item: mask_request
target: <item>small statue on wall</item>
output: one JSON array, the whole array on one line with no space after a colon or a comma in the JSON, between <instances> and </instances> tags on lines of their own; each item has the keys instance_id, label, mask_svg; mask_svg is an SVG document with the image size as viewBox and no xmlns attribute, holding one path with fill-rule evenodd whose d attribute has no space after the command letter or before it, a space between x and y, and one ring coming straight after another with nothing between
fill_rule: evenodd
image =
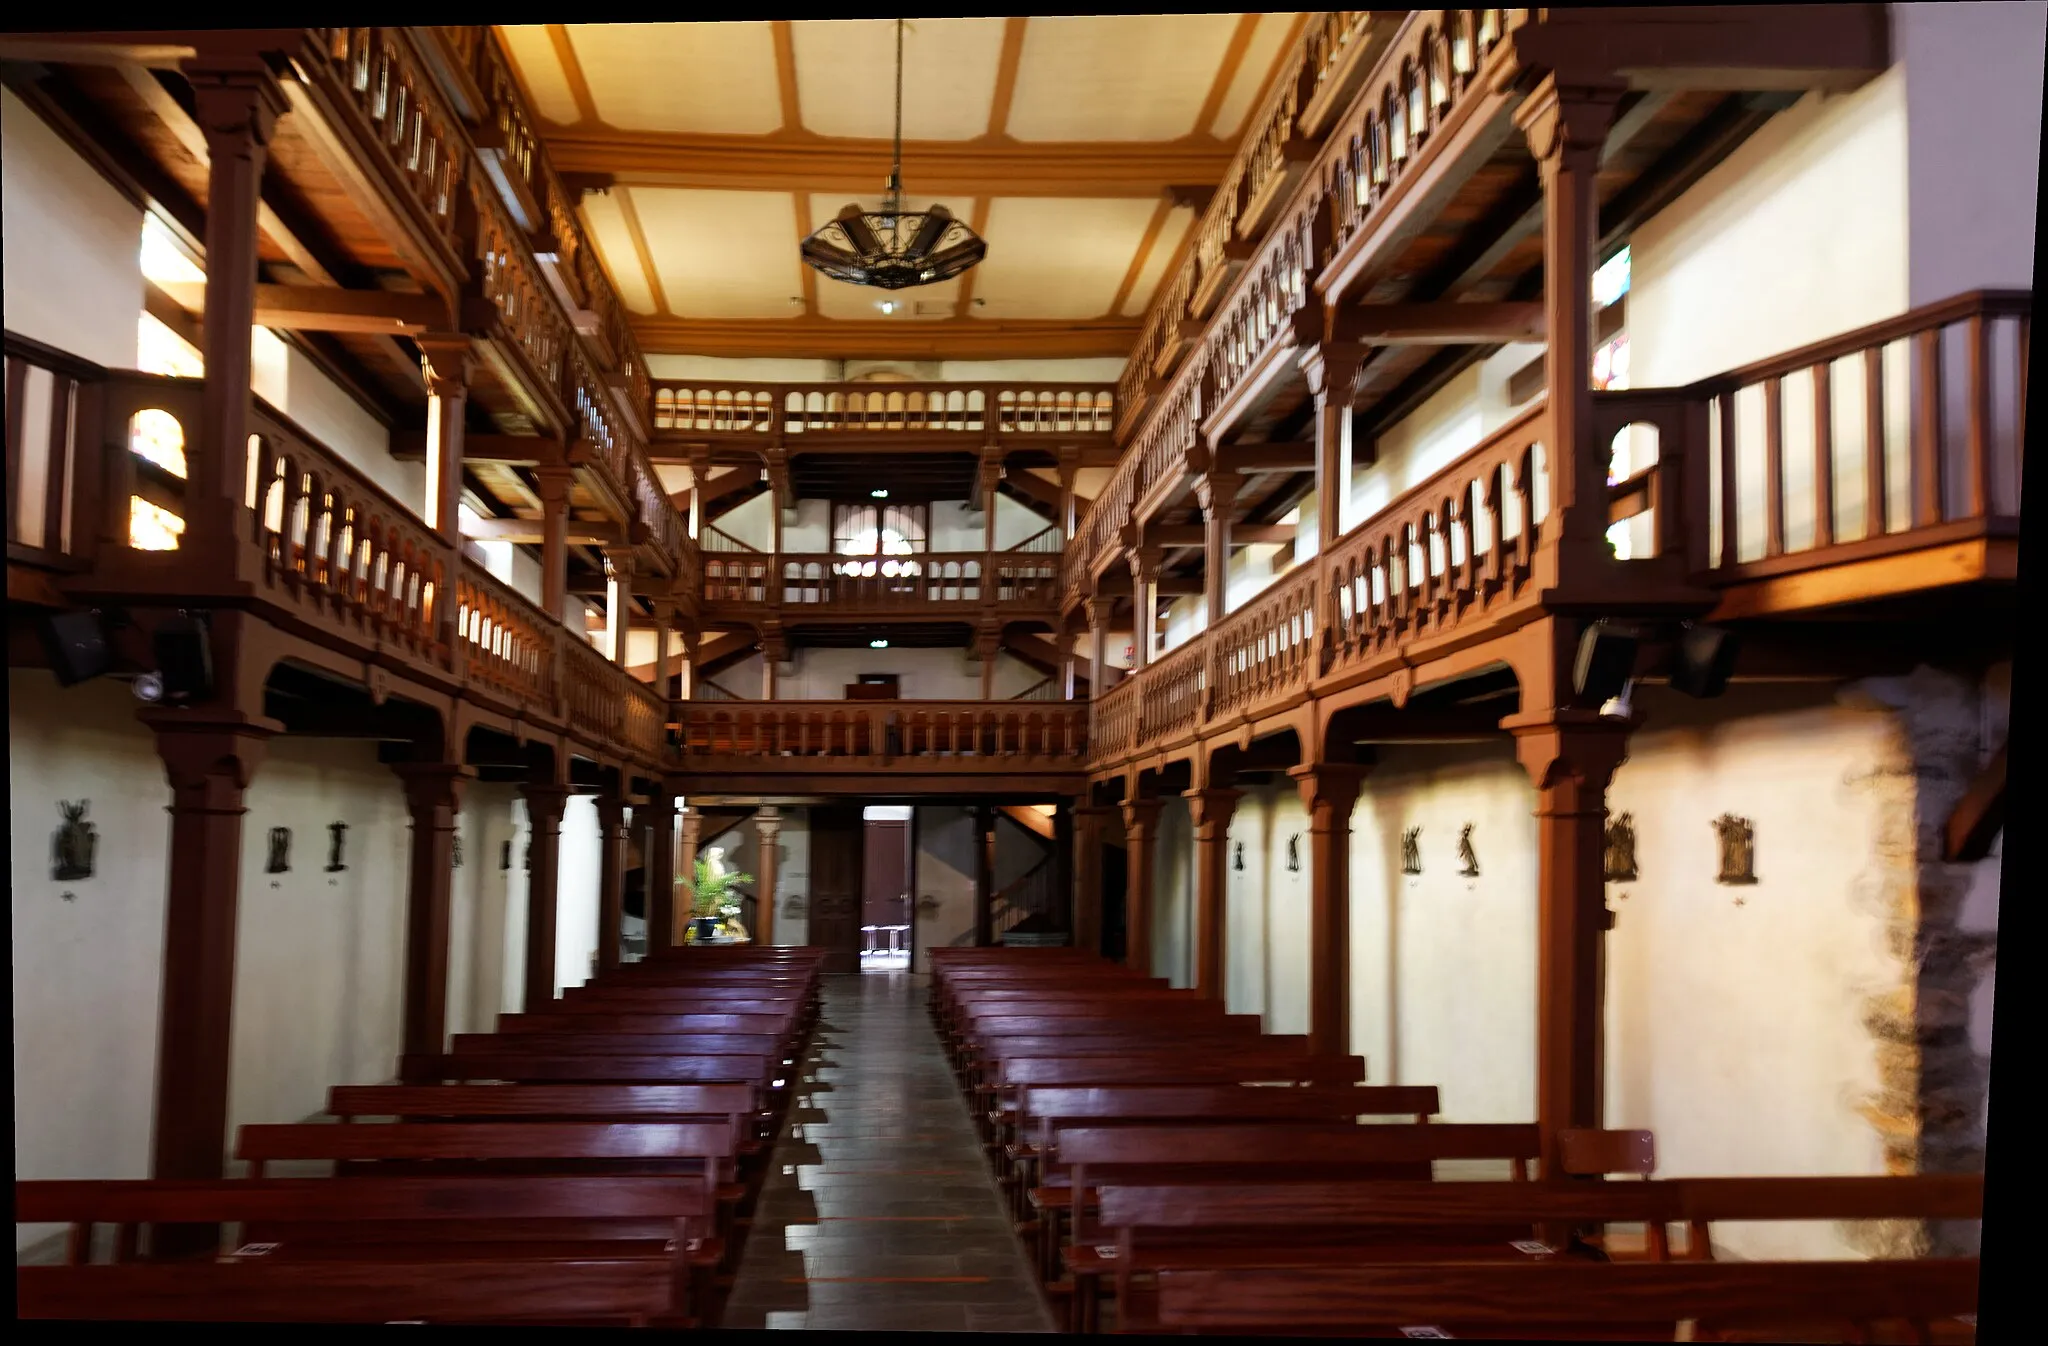
<instances>
[{"instance_id":1,"label":"small statue on wall","mask_svg":"<svg viewBox=\"0 0 2048 1346\"><path fill-rule=\"evenodd\" d=\"M1233 869L1237 872L1243 872L1245 867L1244 860L1244 845L1242 841L1234 842Z\"/></svg>"},{"instance_id":2,"label":"small statue on wall","mask_svg":"<svg viewBox=\"0 0 2048 1346\"><path fill-rule=\"evenodd\" d=\"M1299 853L1299 839L1298 835L1288 837L1286 852L1286 867L1289 872L1299 872L1301 868Z\"/></svg>"},{"instance_id":3,"label":"small statue on wall","mask_svg":"<svg viewBox=\"0 0 2048 1346\"><path fill-rule=\"evenodd\" d=\"M1479 866L1471 839L1474 824L1467 822L1462 828L1459 844L1459 851L1462 867L1459 872L1461 877L1476 878L1480 873Z\"/></svg>"},{"instance_id":4,"label":"small statue on wall","mask_svg":"<svg viewBox=\"0 0 2048 1346\"><path fill-rule=\"evenodd\" d=\"M82 799L75 804L60 800L60 809L65 820L56 833L53 845L54 855L53 878L60 881L79 880L93 877L97 837L94 825L85 819L90 800Z\"/></svg>"},{"instance_id":5,"label":"small statue on wall","mask_svg":"<svg viewBox=\"0 0 2048 1346\"><path fill-rule=\"evenodd\" d=\"M290 871L291 829L279 826L269 830L266 873L278 874Z\"/></svg>"},{"instance_id":6,"label":"small statue on wall","mask_svg":"<svg viewBox=\"0 0 2048 1346\"><path fill-rule=\"evenodd\" d=\"M509 872L511 865L512 841L508 839L502 842L500 870Z\"/></svg>"},{"instance_id":7,"label":"small statue on wall","mask_svg":"<svg viewBox=\"0 0 2048 1346\"><path fill-rule=\"evenodd\" d=\"M1608 882L1631 882L1639 878L1635 852L1636 841L1631 813L1625 812L1608 823L1605 832L1605 850L1604 877Z\"/></svg>"},{"instance_id":8,"label":"small statue on wall","mask_svg":"<svg viewBox=\"0 0 2048 1346\"><path fill-rule=\"evenodd\" d=\"M1713 823L1719 837L1720 867L1717 882L1730 885L1752 885L1758 882L1754 869L1754 834L1752 820L1725 813Z\"/></svg>"},{"instance_id":9,"label":"small statue on wall","mask_svg":"<svg viewBox=\"0 0 2048 1346\"><path fill-rule=\"evenodd\" d=\"M452 868L462 868L464 861L460 833L456 833L451 836L452 848Z\"/></svg>"},{"instance_id":10,"label":"small statue on wall","mask_svg":"<svg viewBox=\"0 0 2048 1346\"><path fill-rule=\"evenodd\" d=\"M1420 826L1404 829L1402 840L1402 873L1408 875L1421 875L1422 869L1419 842Z\"/></svg>"},{"instance_id":11,"label":"small statue on wall","mask_svg":"<svg viewBox=\"0 0 2048 1346\"><path fill-rule=\"evenodd\" d=\"M345 837L349 825L340 820L329 824L330 838L330 850L326 872L331 873L343 872L348 868L344 859Z\"/></svg>"}]
</instances>

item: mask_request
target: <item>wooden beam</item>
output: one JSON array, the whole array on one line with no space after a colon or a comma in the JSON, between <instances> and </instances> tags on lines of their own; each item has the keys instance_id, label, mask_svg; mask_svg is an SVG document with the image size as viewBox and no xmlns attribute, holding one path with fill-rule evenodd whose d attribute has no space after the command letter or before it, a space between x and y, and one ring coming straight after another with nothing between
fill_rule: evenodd
<instances>
[{"instance_id":1,"label":"wooden beam","mask_svg":"<svg viewBox=\"0 0 2048 1346\"><path fill-rule=\"evenodd\" d=\"M1259 12L1241 14L1217 69L1205 99L1195 119L1194 126L1198 133L1212 133L1211 127L1241 67L1251 41L1262 18ZM1291 42L1281 50L1291 52Z\"/></svg>"},{"instance_id":2,"label":"wooden beam","mask_svg":"<svg viewBox=\"0 0 2048 1346\"><path fill-rule=\"evenodd\" d=\"M1230 528L1230 542L1233 547L1257 544L1287 543L1295 540L1298 526L1294 524L1253 524L1237 523ZM1204 525L1149 526L1145 531L1146 542L1171 547L1203 547L1206 542Z\"/></svg>"},{"instance_id":3,"label":"wooden beam","mask_svg":"<svg viewBox=\"0 0 2048 1346\"><path fill-rule=\"evenodd\" d=\"M1946 824L1944 859L1951 863L1969 863L1985 858L1992 842L2004 828L2006 812L2007 744L2002 744L1953 810Z\"/></svg>"},{"instance_id":4,"label":"wooden beam","mask_svg":"<svg viewBox=\"0 0 2048 1346\"><path fill-rule=\"evenodd\" d=\"M1544 340L1542 303L1483 303L1427 302L1349 306L1336 313L1330 340L1385 345L1472 345Z\"/></svg>"},{"instance_id":5,"label":"wooden beam","mask_svg":"<svg viewBox=\"0 0 2048 1346\"><path fill-rule=\"evenodd\" d=\"M545 26L554 52L582 123L601 125L590 87L565 25L551 24ZM528 102L532 102L529 91Z\"/></svg>"},{"instance_id":6,"label":"wooden beam","mask_svg":"<svg viewBox=\"0 0 2048 1346\"><path fill-rule=\"evenodd\" d=\"M406 334L445 329L452 324L447 305L438 295L404 293L380 290L347 290L316 286L257 285L256 324L277 329L356 333ZM190 313L203 315L205 282L164 282L158 288Z\"/></svg>"},{"instance_id":7,"label":"wooden beam","mask_svg":"<svg viewBox=\"0 0 2048 1346\"><path fill-rule=\"evenodd\" d=\"M1171 196L1161 196L1135 250L1127 270L1109 307L1109 312L1113 314L1122 312L1145 268L1165 223L1176 203Z\"/></svg>"},{"instance_id":8,"label":"wooden beam","mask_svg":"<svg viewBox=\"0 0 2048 1346\"><path fill-rule=\"evenodd\" d=\"M780 133L758 136L616 131L546 125L538 128L558 172L611 174L617 183L728 190L874 192L890 171L892 141ZM997 140L905 142L902 158L915 167L915 183L920 193L943 196L1154 197L1170 187L1221 183L1235 154L1232 144L1204 136L1169 142L1020 142Z\"/></svg>"},{"instance_id":9,"label":"wooden beam","mask_svg":"<svg viewBox=\"0 0 2048 1346\"><path fill-rule=\"evenodd\" d=\"M1126 357L1135 343L1142 325L1137 319L1041 320L958 319L902 322L816 318L749 320L662 318L635 318L632 328L647 353L683 353L739 357L951 359Z\"/></svg>"},{"instance_id":10,"label":"wooden beam","mask_svg":"<svg viewBox=\"0 0 2048 1346\"><path fill-rule=\"evenodd\" d=\"M782 130L786 133L801 133L803 128L798 88L792 24L787 20L777 20L770 23L776 61L778 96L782 118Z\"/></svg>"},{"instance_id":11,"label":"wooden beam","mask_svg":"<svg viewBox=\"0 0 2048 1346\"><path fill-rule=\"evenodd\" d=\"M464 462L530 467L560 464L565 460L563 442L556 437L545 435L521 436L492 433L468 432L464 439ZM423 429L394 429L391 438L391 455L402 461L424 460L425 455L425 433Z\"/></svg>"},{"instance_id":12,"label":"wooden beam","mask_svg":"<svg viewBox=\"0 0 2048 1346\"><path fill-rule=\"evenodd\" d=\"M635 256L658 312L665 314L670 312L667 298L658 272L654 264L648 242L630 190L622 187L618 189L615 198L634 250Z\"/></svg>"},{"instance_id":13,"label":"wooden beam","mask_svg":"<svg viewBox=\"0 0 2048 1346\"><path fill-rule=\"evenodd\" d=\"M1315 466L1314 446L1306 444L1235 444L1222 447L1217 454L1217 467L1220 471L1245 475L1312 471Z\"/></svg>"},{"instance_id":14,"label":"wooden beam","mask_svg":"<svg viewBox=\"0 0 2048 1346\"><path fill-rule=\"evenodd\" d=\"M1024 41L1029 19L1023 16L1011 16L1006 19L986 135L992 139L1007 139L1007 125L1011 110Z\"/></svg>"},{"instance_id":15,"label":"wooden beam","mask_svg":"<svg viewBox=\"0 0 2048 1346\"><path fill-rule=\"evenodd\" d=\"M463 536L469 540L505 542L540 546L545 540L545 522L540 519L505 519L483 519L463 526ZM571 545L624 546L624 530L615 522L589 522L572 519L567 524L567 540Z\"/></svg>"}]
</instances>

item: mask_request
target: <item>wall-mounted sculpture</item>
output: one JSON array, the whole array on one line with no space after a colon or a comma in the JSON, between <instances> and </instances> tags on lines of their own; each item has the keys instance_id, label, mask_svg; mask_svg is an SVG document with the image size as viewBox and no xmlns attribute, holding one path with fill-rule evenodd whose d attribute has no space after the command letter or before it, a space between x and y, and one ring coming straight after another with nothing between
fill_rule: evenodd
<instances>
[{"instance_id":1,"label":"wall-mounted sculpture","mask_svg":"<svg viewBox=\"0 0 2048 1346\"><path fill-rule=\"evenodd\" d=\"M1404 829L1402 840L1402 873L1408 875L1420 875L1422 871L1419 842L1420 826Z\"/></svg>"},{"instance_id":2,"label":"wall-mounted sculpture","mask_svg":"<svg viewBox=\"0 0 2048 1346\"><path fill-rule=\"evenodd\" d=\"M330 838L330 852L325 872L331 873L344 872L347 868L344 856L345 836L350 826L341 820L329 824Z\"/></svg>"},{"instance_id":3,"label":"wall-mounted sculpture","mask_svg":"<svg viewBox=\"0 0 2048 1346\"><path fill-rule=\"evenodd\" d=\"M1720 864L1717 882L1729 885L1755 885L1758 881L1754 871L1754 828L1751 820L1725 813L1712 824L1717 831L1719 842Z\"/></svg>"},{"instance_id":4,"label":"wall-mounted sculpture","mask_svg":"<svg viewBox=\"0 0 2048 1346\"><path fill-rule=\"evenodd\" d=\"M265 873L276 874L290 872L291 829L282 826L270 829L268 836L268 849Z\"/></svg>"},{"instance_id":5,"label":"wall-mounted sculpture","mask_svg":"<svg viewBox=\"0 0 2048 1346\"><path fill-rule=\"evenodd\" d=\"M1299 849L1299 834L1288 837L1286 851L1286 867L1289 872L1299 872L1301 868Z\"/></svg>"},{"instance_id":6,"label":"wall-mounted sculpture","mask_svg":"<svg viewBox=\"0 0 2048 1346\"><path fill-rule=\"evenodd\" d=\"M75 804L60 800L60 810L65 820L53 838L53 878L57 880L79 880L93 877L97 839L94 825L85 818L90 801L82 799Z\"/></svg>"},{"instance_id":7,"label":"wall-mounted sculpture","mask_svg":"<svg viewBox=\"0 0 2048 1346\"><path fill-rule=\"evenodd\" d=\"M1242 841L1234 843L1233 868L1236 872L1243 872L1245 867L1244 860L1244 845Z\"/></svg>"},{"instance_id":8,"label":"wall-mounted sculpture","mask_svg":"<svg viewBox=\"0 0 2048 1346\"><path fill-rule=\"evenodd\" d=\"M460 834L456 833L451 837L452 845L452 864L454 868L461 868L464 862Z\"/></svg>"},{"instance_id":9,"label":"wall-mounted sculpture","mask_svg":"<svg viewBox=\"0 0 2048 1346\"><path fill-rule=\"evenodd\" d=\"M1639 878L1635 850L1636 842L1631 813L1625 812L1609 822L1605 830L1605 847L1604 878L1610 882L1631 882Z\"/></svg>"},{"instance_id":10,"label":"wall-mounted sculpture","mask_svg":"<svg viewBox=\"0 0 2048 1346\"><path fill-rule=\"evenodd\" d=\"M1479 876L1480 872L1475 852L1471 840L1474 824L1468 822L1463 825L1459 842L1459 853L1462 864L1459 874L1463 877L1474 878Z\"/></svg>"},{"instance_id":11,"label":"wall-mounted sculpture","mask_svg":"<svg viewBox=\"0 0 2048 1346\"><path fill-rule=\"evenodd\" d=\"M511 867L512 841L508 839L502 842L500 871L509 871Z\"/></svg>"}]
</instances>

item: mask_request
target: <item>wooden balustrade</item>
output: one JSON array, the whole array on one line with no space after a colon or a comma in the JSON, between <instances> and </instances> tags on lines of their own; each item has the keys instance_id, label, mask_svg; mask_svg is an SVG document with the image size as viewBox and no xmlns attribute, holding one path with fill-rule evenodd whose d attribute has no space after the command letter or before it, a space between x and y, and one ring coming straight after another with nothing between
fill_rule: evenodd
<instances>
[{"instance_id":1,"label":"wooden balustrade","mask_svg":"<svg viewBox=\"0 0 2048 1346\"><path fill-rule=\"evenodd\" d=\"M466 558L457 581L458 634L465 644L465 672L470 680L482 683L524 706L553 709L558 695L556 646L559 641L574 639L540 609Z\"/></svg>"},{"instance_id":2,"label":"wooden balustrade","mask_svg":"<svg viewBox=\"0 0 2048 1346\"><path fill-rule=\"evenodd\" d=\"M103 428L107 370L9 331L5 335L5 395L9 561L26 560L50 568L72 569L89 563L104 526L126 515L126 498L111 502L119 512L104 516L106 479Z\"/></svg>"},{"instance_id":3,"label":"wooden balustrade","mask_svg":"<svg viewBox=\"0 0 2048 1346\"><path fill-rule=\"evenodd\" d=\"M922 552L907 556L852 557L839 554L710 550L702 558L706 602L714 604L775 605L816 610L826 608L879 612L911 612L951 606L1020 605L1049 608L1057 602L1061 558L1058 553L1041 551Z\"/></svg>"},{"instance_id":4,"label":"wooden balustrade","mask_svg":"<svg viewBox=\"0 0 2048 1346\"><path fill-rule=\"evenodd\" d=\"M556 390L564 378L564 358L571 345L569 323L497 192L482 174L470 174L465 180L476 214L475 259L482 293L497 312L504 333L524 357L537 387Z\"/></svg>"},{"instance_id":5,"label":"wooden balustrade","mask_svg":"<svg viewBox=\"0 0 2048 1346\"><path fill-rule=\"evenodd\" d=\"M1277 583L1207 633L1210 696L1207 714L1219 719L1297 692L1315 674L1317 567L1311 564L1281 578Z\"/></svg>"},{"instance_id":6,"label":"wooden balustrade","mask_svg":"<svg viewBox=\"0 0 2048 1346\"><path fill-rule=\"evenodd\" d=\"M1129 751L1137 741L1138 715L1137 678L1127 678L1093 697L1089 705L1089 739L1096 756L1112 756Z\"/></svg>"},{"instance_id":7,"label":"wooden balustrade","mask_svg":"<svg viewBox=\"0 0 2048 1346\"><path fill-rule=\"evenodd\" d=\"M823 701L725 702L686 702L676 708L680 719L679 764L684 771L730 767L736 759L805 759L779 763L779 769L802 770L830 758L854 765L918 761L933 769L964 768L999 770L1025 765L1080 768L1087 752L1086 707L1067 703L915 701L877 702Z\"/></svg>"},{"instance_id":8,"label":"wooden balustrade","mask_svg":"<svg viewBox=\"0 0 2048 1346\"><path fill-rule=\"evenodd\" d=\"M1201 719L1208 676L1205 642L1195 639L1176 648L1149 665L1137 681L1140 689L1137 732L1141 741L1150 742L1191 728Z\"/></svg>"},{"instance_id":9,"label":"wooden balustrade","mask_svg":"<svg viewBox=\"0 0 2048 1346\"><path fill-rule=\"evenodd\" d=\"M1106 437L1114 430L1115 392L1111 387L1088 384L968 384L962 383L824 384L753 384L697 380L655 380L653 387L653 423L656 433L782 436L875 432L974 436L978 442L987 435Z\"/></svg>"},{"instance_id":10,"label":"wooden balustrade","mask_svg":"<svg viewBox=\"0 0 2048 1346\"><path fill-rule=\"evenodd\" d=\"M455 259L463 255L458 233L458 194L469 174L469 140L433 83L406 30L397 28L352 27L313 29L341 91L364 120L364 128L388 168L405 189L433 234Z\"/></svg>"}]
</instances>

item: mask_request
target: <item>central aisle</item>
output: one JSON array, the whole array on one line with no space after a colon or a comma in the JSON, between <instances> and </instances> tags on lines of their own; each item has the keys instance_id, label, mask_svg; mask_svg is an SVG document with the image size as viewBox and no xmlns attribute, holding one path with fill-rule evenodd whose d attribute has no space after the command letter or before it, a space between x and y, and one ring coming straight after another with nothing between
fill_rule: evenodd
<instances>
[{"instance_id":1,"label":"central aisle","mask_svg":"<svg viewBox=\"0 0 2048 1346\"><path fill-rule=\"evenodd\" d=\"M925 977L898 972L825 977L821 1020L786 1128L778 1140L734 1290L722 1319L723 1327L867 1330L1055 1331L985 1162L974 1129L925 1009Z\"/></svg>"}]
</instances>

